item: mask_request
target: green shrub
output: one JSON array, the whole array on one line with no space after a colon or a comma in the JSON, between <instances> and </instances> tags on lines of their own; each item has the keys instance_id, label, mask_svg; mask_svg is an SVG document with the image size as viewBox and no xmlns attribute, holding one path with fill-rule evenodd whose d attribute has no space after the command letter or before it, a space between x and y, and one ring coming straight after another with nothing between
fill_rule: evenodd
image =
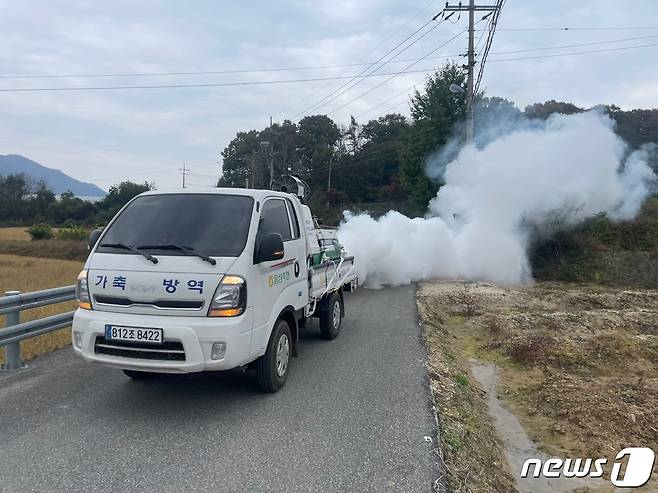
<instances>
[{"instance_id":1,"label":"green shrub","mask_svg":"<svg viewBox=\"0 0 658 493\"><path fill-rule=\"evenodd\" d=\"M59 229L55 235L57 239L62 240L76 240L74 241L86 240L89 234L87 230L81 226L72 225L67 227Z\"/></svg>"},{"instance_id":2,"label":"green shrub","mask_svg":"<svg viewBox=\"0 0 658 493\"><path fill-rule=\"evenodd\" d=\"M48 224L44 223L39 223L32 226L26 230L30 234L32 241L40 240L44 240L51 239L53 236L52 228Z\"/></svg>"}]
</instances>

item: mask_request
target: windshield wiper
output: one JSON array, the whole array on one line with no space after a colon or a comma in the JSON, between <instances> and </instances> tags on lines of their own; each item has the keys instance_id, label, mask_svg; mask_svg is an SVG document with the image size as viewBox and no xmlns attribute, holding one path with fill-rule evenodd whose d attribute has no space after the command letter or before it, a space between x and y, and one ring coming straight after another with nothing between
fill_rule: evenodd
<instances>
[{"instance_id":1,"label":"windshield wiper","mask_svg":"<svg viewBox=\"0 0 658 493\"><path fill-rule=\"evenodd\" d=\"M214 266L216 264L216 260L210 257L197 252L193 248L176 244L164 244L160 245L142 245L135 248L140 249L154 249L173 250L177 250L185 253L192 256L195 256L209 263Z\"/></svg>"},{"instance_id":2,"label":"windshield wiper","mask_svg":"<svg viewBox=\"0 0 658 493\"><path fill-rule=\"evenodd\" d=\"M134 246L128 244L118 243L104 243L100 244L100 247L120 248L125 249L142 256L156 265L158 263L158 259L149 254L142 252Z\"/></svg>"}]
</instances>

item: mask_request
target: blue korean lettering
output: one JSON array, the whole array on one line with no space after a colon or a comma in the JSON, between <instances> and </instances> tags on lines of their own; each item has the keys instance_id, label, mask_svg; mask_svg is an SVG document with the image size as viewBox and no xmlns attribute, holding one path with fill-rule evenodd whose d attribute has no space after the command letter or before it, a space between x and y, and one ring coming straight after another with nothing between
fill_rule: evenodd
<instances>
[{"instance_id":1,"label":"blue korean lettering","mask_svg":"<svg viewBox=\"0 0 658 493\"><path fill-rule=\"evenodd\" d=\"M97 281L94 285L98 286L102 284L101 288L104 289L105 289L107 282L107 276L99 275L97 277Z\"/></svg>"},{"instance_id":2,"label":"blue korean lettering","mask_svg":"<svg viewBox=\"0 0 658 493\"><path fill-rule=\"evenodd\" d=\"M176 288L180 283L180 281L176 279L164 279L163 281L163 285L164 285L167 292L169 293L173 293L175 292L177 288Z\"/></svg>"},{"instance_id":3,"label":"blue korean lettering","mask_svg":"<svg viewBox=\"0 0 658 493\"><path fill-rule=\"evenodd\" d=\"M188 290L193 290L198 291L199 295L203 293L203 289L204 281L190 280L187 282L188 288Z\"/></svg>"},{"instance_id":4,"label":"blue korean lettering","mask_svg":"<svg viewBox=\"0 0 658 493\"><path fill-rule=\"evenodd\" d=\"M118 276L114 277L112 286L116 288L121 288L119 289L125 290L126 284L126 277L122 276Z\"/></svg>"}]
</instances>

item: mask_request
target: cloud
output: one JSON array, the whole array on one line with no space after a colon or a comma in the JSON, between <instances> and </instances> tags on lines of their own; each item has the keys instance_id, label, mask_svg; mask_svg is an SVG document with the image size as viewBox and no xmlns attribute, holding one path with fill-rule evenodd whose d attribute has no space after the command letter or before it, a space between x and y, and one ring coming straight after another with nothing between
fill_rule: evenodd
<instances>
[{"instance_id":1,"label":"cloud","mask_svg":"<svg viewBox=\"0 0 658 493\"><path fill-rule=\"evenodd\" d=\"M425 22L444 2L423 1L413 5L400 0L386 0L378 3L349 0L259 2L252 4L200 0L191 4L170 0L96 2L91 0L0 2L0 74L77 74L127 72L184 71L336 64L375 60ZM0 93L0 154L19 152L80 178L107 186L107 168L119 176L178 166L183 162L212 163L238 130L265 127L271 114L277 119L296 114L343 84L343 80L292 85L169 90L57 93ZM657 95L652 83L658 70L645 62L649 49L579 57L490 63L483 83L489 94L508 97L523 105L548 99L565 99L584 106L600 103L615 103L625 107L653 105ZM492 52L630 36L627 31L502 31L510 26L621 26L642 24L634 12L643 11L647 20L658 13L656 2L640 1L633 11L611 0L575 4L562 0L551 2L507 2ZM28 79L0 79L0 88L188 82L214 82L261 79L266 80L322 75L358 74L362 66L321 71L266 72L261 74L232 74L197 77ZM331 116L341 122L366 111L423 78L422 74L401 75ZM455 25L446 23L402 54L402 58L418 58L465 27L464 17ZM329 112L384 80L372 77L321 108ZM179 176L162 172L149 176L163 186L176 186ZM441 53L460 53L466 45L465 35L446 47ZM403 95L371 113L369 117L405 99ZM418 63L420 68L441 64L441 59ZM401 64L387 66L387 70L405 67ZM601 14L593 18L593 8Z\"/></svg>"}]
</instances>

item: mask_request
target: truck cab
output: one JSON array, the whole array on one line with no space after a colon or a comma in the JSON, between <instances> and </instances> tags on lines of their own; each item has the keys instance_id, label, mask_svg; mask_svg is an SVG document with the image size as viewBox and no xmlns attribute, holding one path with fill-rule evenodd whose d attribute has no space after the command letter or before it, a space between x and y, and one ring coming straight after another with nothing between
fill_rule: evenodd
<instances>
[{"instance_id":1,"label":"truck cab","mask_svg":"<svg viewBox=\"0 0 658 493\"><path fill-rule=\"evenodd\" d=\"M131 378L146 378L155 373L186 373L223 370L246 366L255 369L260 387L266 391L276 391L285 383L291 358L297 349L298 330L310 316L319 316L324 336L337 336L344 315L343 292L356 287L352 261L344 255L323 264L312 263L313 232L308 226L309 211L294 194L265 190L216 188L207 190L153 191L139 195L124 206L103 230L92 233L89 256L77 284L78 308L73 319L72 334L74 351L88 361L123 369Z\"/></svg>"}]
</instances>

